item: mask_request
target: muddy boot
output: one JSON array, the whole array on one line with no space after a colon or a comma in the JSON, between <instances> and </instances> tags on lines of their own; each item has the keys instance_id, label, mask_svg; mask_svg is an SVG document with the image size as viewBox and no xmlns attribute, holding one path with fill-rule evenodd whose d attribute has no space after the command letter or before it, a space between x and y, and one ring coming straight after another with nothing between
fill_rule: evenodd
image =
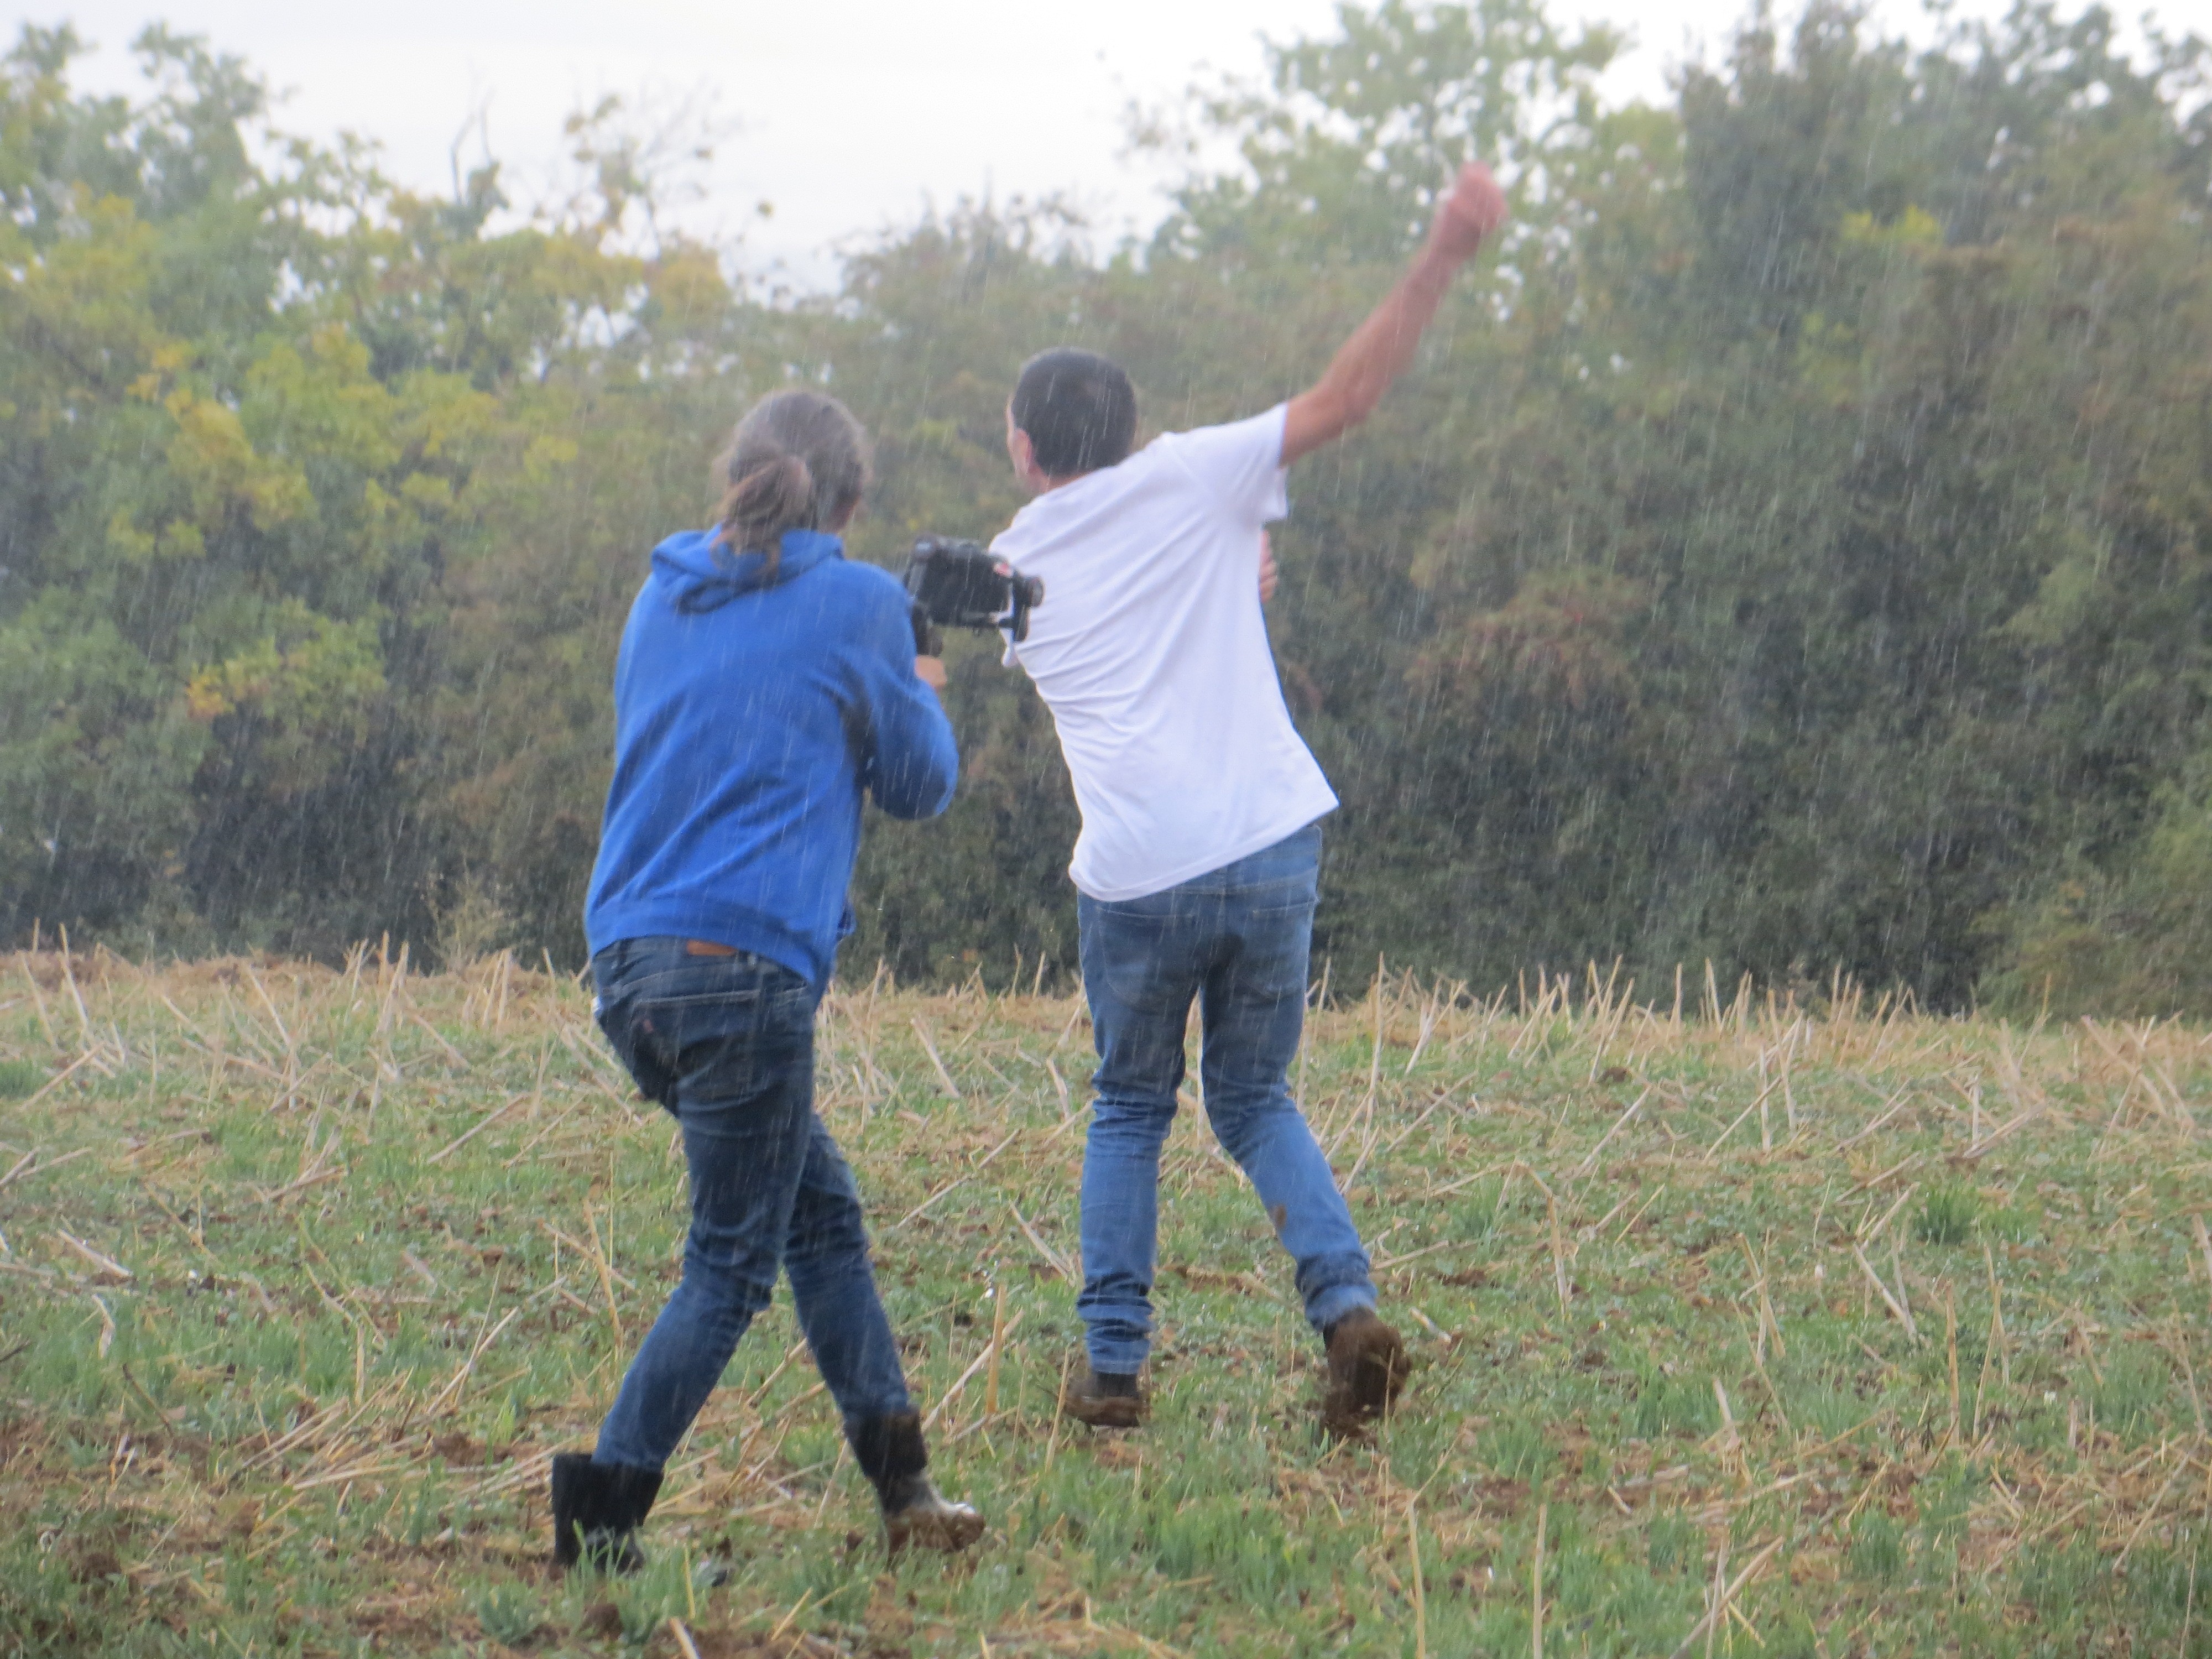
<instances>
[{"instance_id":1,"label":"muddy boot","mask_svg":"<svg viewBox=\"0 0 2212 1659\"><path fill-rule=\"evenodd\" d=\"M1328 1427L1339 1434L1356 1434L1391 1410L1412 1366L1399 1334L1370 1309L1361 1307L1336 1321L1325 1333L1329 1376L1322 1403L1322 1416Z\"/></svg>"},{"instance_id":2,"label":"muddy boot","mask_svg":"<svg viewBox=\"0 0 2212 1659\"><path fill-rule=\"evenodd\" d=\"M551 1465L550 1495L554 1529L554 1563L563 1573L580 1564L599 1571L626 1576L636 1573L646 1563L635 1535L649 1511L663 1481L661 1473L629 1467L595 1464L587 1454L556 1454Z\"/></svg>"},{"instance_id":3,"label":"muddy boot","mask_svg":"<svg viewBox=\"0 0 2212 1659\"><path fill-rule=\"evenodd\" d=\"M909 1544L948 1552L961 1550L977 1540L984 1529L983 1519L973 1507L947 1500L938 1492L927 1474L927 1455L918 1413L908 1412L858 1421L848 1427L848 1437L858 1464L877 1491L890 1553L896 1554Z\"/></svg>"},{"instance_id":4,"label":"muddy boot","mask_svg":"<svg viewBox=\"0 0 2212 1659\"><path fill-rule=\"evenodd\" d=\"M1086 1362L1080 1374L1069 1379L1058 1402L1060 1413L1096 1428L1130 1429L1142 1425L1148 1406L1140 1389L1137 1374L1099 1373Z\"/></svg>"}]
</instances>

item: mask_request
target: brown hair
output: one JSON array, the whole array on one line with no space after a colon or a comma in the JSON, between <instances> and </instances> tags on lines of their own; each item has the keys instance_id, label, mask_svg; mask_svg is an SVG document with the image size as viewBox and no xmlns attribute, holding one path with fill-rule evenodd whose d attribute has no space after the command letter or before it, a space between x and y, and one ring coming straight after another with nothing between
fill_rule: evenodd
<instances>
[{"instance_id":1,"label":"brown hair","mask_svg":"<svg viewBox=\"0 0 2212 1659\"><path fill-rule=\"evenodd\" d=\"M786 390L764 398L740 421L714 471L725 490L717 514L720 539L739 551L760 551L773 569L780 556L780 539L787 530L824 530L838 524L857 506L872 477L866 433L848 410L834 397L805 390Z\"/></svg>"}]
</instances>

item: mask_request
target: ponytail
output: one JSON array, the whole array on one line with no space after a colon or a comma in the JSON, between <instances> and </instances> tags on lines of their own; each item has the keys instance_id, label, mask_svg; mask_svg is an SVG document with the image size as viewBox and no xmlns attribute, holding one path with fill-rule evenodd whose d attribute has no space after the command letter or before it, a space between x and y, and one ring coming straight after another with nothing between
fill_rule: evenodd
<instances>
[{"instance_id":1,"label":"ponytail","mask_svg":"<svg viewBox=\"0 0 2212 1659\"><path fill-rule=\"evenodd\" d=\"M871 477L866 434L842 402L821 393L795 390L772 394L755 407L739 424L716 469L725 485L717 515L720 539L739 552L759 552L773 572L779 560L782 535L790 530L823 530L839 524L856 507Z\"/></svg>"},{"instance_id":2,"label":"ponytail","mask_svg":"<svg viewBox=\"0 0 2212 1659\"><path fill-rule=\"evenodd\" d=\"M757 550L774 558L785 530L811 527L814 488L811 470L799 456L786 453L763 461L731 483L717 515L726 539L739 550Z\"/></svg>"}]
</instances>

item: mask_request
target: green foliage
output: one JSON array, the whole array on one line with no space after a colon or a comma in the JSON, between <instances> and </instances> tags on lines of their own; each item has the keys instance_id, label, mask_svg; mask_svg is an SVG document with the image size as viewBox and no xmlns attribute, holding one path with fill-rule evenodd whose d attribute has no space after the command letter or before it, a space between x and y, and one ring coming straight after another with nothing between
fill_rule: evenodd
<instances>
[{"instance_id":1,"label":"green foliage","mask_svg":"<svg viewBox=\"0 0 2212 1659\"><path fill-rule=\"evenodd\" d=\"M2212 772L2202 753L2185 761L2179 779L2154 789L2141 832L2106 869L2077 856L2046 879L2018 910L2008 956L1989 987L1993 1001L2021 1011L2061 1016L2157 1008L2202 1016L2212 1011L2212 980L2204 970L2212 956L2212 799L2203 781Z\"/></svg>"},{"instance_id":2,"label":"green foliage","mask_svg":"<svg viewBox=\"0 0 2212 1659\"><path fill-rule=\"evenodd\" d=\"M514 1648L527 1643L544 1622L538 1600L525 1586L498 1583L472 1593L466 1599L486 1637Z\"/></svg>"},{"instance_id":3,"label":"green foliage","mask_svg":"<svg viewBox=\"0 0 2212 1659\"><path fill-rule=\"evenodd\" d=\"M1941 1246L1961 1244L1971 1236L1981 1210L1980 1199L1970 1186L1947 1184L1933 1188L1925 1194L1913 1218L1913 1232L1921 1242Z\"/></svg>"},{"instance_id":4,"label":"green foliage","mask_svg":"<svg viewBox=\"0 0 2212 1659\"><path fill-rule=\"evenodd\" d=\"M1846 1553L1847 1564L1855 1577L1878 1582L1893 1580L1902 1571L1906 1559L1904 1534L1894 1521L1881 1509L1869 1509L1853 1522Z\"/></svg>"},{"instance_id":5,"label":"green foliage","mask_svg":"<svg viewBox=\"0 0 2212 1659\"><path fill-rule=\"evenodd\" d=\"M1696 1575L1703 1562L1704 1536L1693 1522L1675 1512L1654 1515L1646 1529L1647 1559L1652 1574L1659 1576Z\"/></svg>"},{"instance_id":6,"label":"green foliage","mask_svg":"<svg viewBox=\"0 0 2212 1659\"><path fill-rule=\"evenodd\" d=\"M1918 1528L1924 1553L1933 1570L1948 1577L1966 1535L1970 1510L1989 1485L1984 1473L1972 1465L1955 1459L1938 1468L1923 1484L1917 1496L1919 1506Z\"/></svg>"},{"instance_id":7,"label":"green foliage","mask_svg":"<svg viewBox=\"0 0 2212 1659\"><path fill-rule=\"evenodd\" d=\"M1482 1464L1503 1478L1540 1485L1557 1461L1555 1454L1546 1440L1540 1422L1517 1417L1487 1430L1477 1440L1476 1453Z\"/></svg>"},{"instance_id":8,"label":"green foliage","mask_svg":"<svg viewBox=\"0 0 2212 1659\"><path fill-rule=\"evenodd\" d=\"M1175 194L1178 208L1152 239L1155 256L1231 260L1237 266L1301 267L1318 258L1352 264L1401 258L1419 243L1443 185L1461 161L1479 157L1523 169L1525 186L1546 179L1548 161L1569 166L1598 118L1590 84L1620 49L1620 35L1601 25L1570 38L1557 30L1536 0L1479 0L1472 5L1382 0L1370 9L1344 6L1335 37L1267 43L1264 84L1230 84L1195 99L1186 124L1156 115L1136 124L1138 142L1157 150L1194 149L1199 133L1232 139L1244 167L1236 173L1195 176Z\"/></svg>"},{"instance_id":9,"label":"green foliage","mask_svg":"<svg viewBox=\"0 0 2212 1659\"><path fill-rule=\"evenodd\" d=\"M2092 1386L2091 1399L2099 1425L2132 1443L2155 1437L2166 1422L2175 1380L2172 1361L2148 1343L2135 1342L2117 1346L2103 1361L2101 1375Z\"/></svg>"},{"instance_id":10,"label":"green foliage","mask_svg":"<svg viewBox=\"0 0 2212 1659\"><path fill-rule=\"evenodd\" d=\"M1636 1362L1636 1385L1629 1418L1630 1431L1639 1439L1655 1439L1671 1435L1699 1437L1718 1427L1717 1405L1708 1381L1700 1376L1677 1374L1672 1368L1640 1357Z\"/></svg>"},{"instance_id":11,"label":"green foliage","mask_svg":"<svg viewBox=\"0 0 2212 1659\"><path fill-rule=\"evenodd\" d=\"M1346 803L1331 823L1320 951L1446 971L1489 989L1529 966L1620 959L1645 994L1710 957L1718 981L1905 984L1926 1001L2042 1012L2212 1010L2211 495L2212 271L2201 45L2160 37L2125 61L2105 14L2027 7L1914 53L1820 0L1787 33L1755 13L1723 63L1691 68L1671 108L1604 109L1589 90L1614 37L1560 30L1533 0L1385 1L1269 50L1267 74L1146 120L1139 139L1196 158L1150 244L1098 252L1061 204L959 210L878 240L820 302L775 303L732 277L724 253L656 233L660 154L611 103L572 122L576 180L510 229L496 167L440 202L393 190L350 151L271 142L260 82L200 42L149 30L137 98L74 91L68 30L24 29L0 81L0 932L55 925L143 950L275 945L334 957L356 938L580 961L579 915L609 763L611 659L649 546L705 512L715 438L750 400L791 375L835 385L874 432L882 477L853 546L887 562L921 530L989 533L1020 504L1000 446L1005 389L1031 350L1063 339L1119 355L1156 429L1249 414L1304 385L1390 280L1450 163L1475 150L1513 162L1518 222L1492 266L1461 285L1417 370L1343 450L1300 470L1271 625L1287 698ZM962 799L941 823L870 830L847 967L937 980L1073 973L1072 799L1044 710L982 640L956 642L949 699L966 759Z\"/></svg>"}]
</instances>

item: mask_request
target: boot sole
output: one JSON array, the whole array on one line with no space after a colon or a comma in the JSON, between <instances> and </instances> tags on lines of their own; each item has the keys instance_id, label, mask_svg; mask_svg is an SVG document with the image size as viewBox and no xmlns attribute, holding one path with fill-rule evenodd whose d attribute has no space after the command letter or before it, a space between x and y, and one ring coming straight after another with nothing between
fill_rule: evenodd
<instances>
[{"instance_id":1,"label":"boot sole","mask_svg":"<svg viewBox=\"0 0 2212 1659\"><path fill-rule=\"evenodd\" d=\"M888 1551L894 1555L910 1547L945 1553L954 1553L972 1546L981 1535L986 1527L981 1513L964 1507L948 1510L918 1510L886 1516L884 1522Z\"/></svg>"},{"instance_id":2,"label":"boot sole","mask_svg":"<svg viewBox=\"0 0 2212 1659\"><path fill-rule=\"evenodd\" d=\"M1132 1429L1142 1426L1147 1413L1145 1401L1124 1397L1101 1398L1065 1395L1059 1403L1060 1414L1094 1428Z\"/></svg>"}]
</instances>

